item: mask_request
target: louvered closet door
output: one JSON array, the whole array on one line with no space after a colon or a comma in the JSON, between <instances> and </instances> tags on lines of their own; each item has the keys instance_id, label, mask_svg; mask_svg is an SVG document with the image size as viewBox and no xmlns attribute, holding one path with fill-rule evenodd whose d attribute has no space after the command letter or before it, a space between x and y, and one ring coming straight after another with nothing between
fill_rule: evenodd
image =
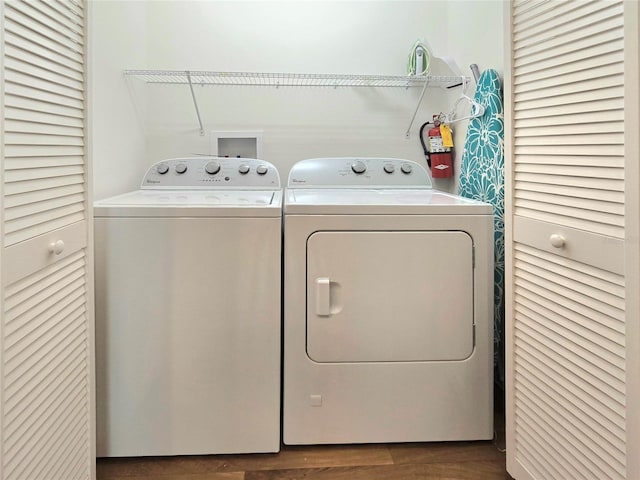
<instances>
[{"instance_id":1,"label":"louvered closet door","mask_svg":"<svg viewBox=\"0 0 640 480\"><path fill-rule=\"evenodd\" d=\"M0 381L0 480L73 480L94 478L92 371L91 255L88 249L90 220L87 197L85 78L85 16L83 3L71 0L2 1L2 142L2 206L0 210L2 234L1 264Z\"/></svg>"},{"instance_id":2,"label":"louvered closet door","mask_svg":"<svg viewBox=\"0 0 640 480\"><path fill-rule=\"evenodd\" d=\"M640 478L629 474L627 462L628 429L627 416L627 317L625 257L625 184L626 142L639 132L626 130L625 119L625 49L639 47L625 40L625 28L638 28L635 20L627 24L629 2L601 0L580 1L514 0L508 14L510 46L506 72L508 188L507 221L507 313L507 445L508 471L518 480L612 480Z\"/></svg>"}]
</instances>

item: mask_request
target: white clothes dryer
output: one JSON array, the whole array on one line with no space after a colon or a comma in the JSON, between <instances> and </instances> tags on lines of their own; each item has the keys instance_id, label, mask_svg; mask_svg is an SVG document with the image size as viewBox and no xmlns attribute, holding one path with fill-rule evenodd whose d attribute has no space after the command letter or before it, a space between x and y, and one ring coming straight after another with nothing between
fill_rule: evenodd
<instances>
[{"instance_id":1,"label":"white clothes dryer","mask_svg":"<svg viewBox=\"0 0 640 480\"><path fill-rule=\"evenodd\" d=\"M281 305L281 209L282 193L278 172L272 164L254 159L198 157L165 160L152 166L144 177L141 189L95 203L97 418L97 453L98 457L271 452L280 451Z\"/></svg>"},{"instance_id":2,"label":"white clothes dryer","mask_svg":"<svg viewBox=\"0 0 640 480\"><path fill-rule=\"evenodd\" d=\"M285 444L317 444L403 442L489 439L493 437L493 302L493 220L492 206L431 189L431 182L424 168L415 162L386 158L325 158L304 160L292 166L284 201L284 338L283 439Z\"/></svg>"}]
</instances>

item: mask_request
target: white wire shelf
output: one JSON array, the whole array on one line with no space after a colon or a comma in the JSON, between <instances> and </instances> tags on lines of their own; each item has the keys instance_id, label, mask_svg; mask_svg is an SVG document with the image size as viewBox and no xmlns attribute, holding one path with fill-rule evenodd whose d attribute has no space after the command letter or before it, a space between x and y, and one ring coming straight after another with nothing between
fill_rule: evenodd
<instances>
[{"instance_id":1,"label":"white wire shelf","mask_svg":"<svg viewBox=\"0 0 640 480\"><path fill-rule=\"evenodd\" d=\"M140 79L149 84L181 84L227 86L250 86L285 87L328 87L332 88L347 87L384 87L399 88L422 87L427 83L429 87L453 88L462 85L464 81L468 82L470 78L461 76L401 76L379 75L329 74L271 73L245 72L184 71L166 70L125 70L124 75Z\"/></svg>"}]
</instances>

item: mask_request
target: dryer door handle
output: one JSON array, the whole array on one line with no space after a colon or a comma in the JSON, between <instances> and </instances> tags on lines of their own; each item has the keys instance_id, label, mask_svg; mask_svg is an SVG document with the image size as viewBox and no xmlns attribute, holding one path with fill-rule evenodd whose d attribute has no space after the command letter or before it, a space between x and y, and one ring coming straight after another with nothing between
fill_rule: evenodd
<instances>
[{"instance_id":1,"label":"dryer door handle","mask_svg":"<svg viewBox=\"0 0 640 480\"><path fill-rule=\"evenodd\" d=\"M316 315L321 316L331 316L331 298L330 294L331 290L331 283L329 277L320 277L316 279Z\"/></svg>"}]
</instances>

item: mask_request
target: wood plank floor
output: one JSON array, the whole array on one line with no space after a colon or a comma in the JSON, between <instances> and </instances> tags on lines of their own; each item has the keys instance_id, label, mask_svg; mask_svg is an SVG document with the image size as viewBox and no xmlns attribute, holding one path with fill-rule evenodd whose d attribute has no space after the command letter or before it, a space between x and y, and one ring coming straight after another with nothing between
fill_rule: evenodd
<instances>
[{"instance_id":1,"label":"wood plank floor","mask_svg":"<svg viewBox=\"0 0 640 480\"><path fill-rule=\"evenodd\" d=\"M503 480L512 478L505 471L505 456L492 441L483 442L464 442L331 446L284 446L279 454L224 455L136 458L97 459L97 480L324 480Z\"/></svg>"}]
</instances>

